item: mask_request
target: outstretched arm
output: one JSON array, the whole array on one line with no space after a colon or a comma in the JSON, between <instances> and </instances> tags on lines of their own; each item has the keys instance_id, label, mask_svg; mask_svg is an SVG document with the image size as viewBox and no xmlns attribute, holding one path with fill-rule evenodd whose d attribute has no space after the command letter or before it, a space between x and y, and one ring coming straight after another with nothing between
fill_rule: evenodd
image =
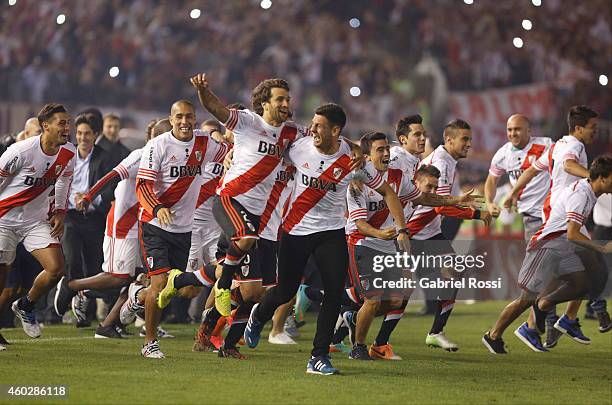
<instances>
[{"instance_id":1,"label":"outstretched arm","mask_svg":"<svg viewBox=\"0 0 612 405\"><path fill-rule=\"evenodd\" d=\"M214 93L210 89L208 80L205 73L201 73L189 79L198 92L199 100L203 107L222 123L226 123L230 114L229 109L225 107Z\"/></svg>"}]
</instances>

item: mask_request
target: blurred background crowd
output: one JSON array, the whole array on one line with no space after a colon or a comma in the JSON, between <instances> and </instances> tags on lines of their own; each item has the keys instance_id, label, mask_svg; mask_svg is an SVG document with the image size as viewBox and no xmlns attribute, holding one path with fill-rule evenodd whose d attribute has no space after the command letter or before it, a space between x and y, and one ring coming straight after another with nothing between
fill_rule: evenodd
<instances>
[{"instance_id":1,"label":"blurred background crowd","mask_svg":"<svg viewBox=\"0 0 612 405\"><path fill-rule=\"evenodd\" d=\"M288 0L176 1L154 0L92 0L85 2L70 0L13 0L14 6L3 6L0 22L0 85L3 101L21 101L39 105L50 99L65 103L109 106L127 114L131 110L166 111L171 100L195 95L186 77L197 72L208 72L216 92L227 102L249 100L250 91L261 79L278 76L290 81L297 118L308 119L315 106L329 100L340 102L350 111L349 130L354 138L362 128L390 128L400 115L418 111L425 116L432 133L437 134L451 112L449 92L474 91L544 82L551 90L555 108L539 123L546 134L557 137L565 133L564 117L569 106L578 102L590 105L609 119L607 87L599 84L598 77L607 72L612 61L611 4L610 0L517 0L504 2L476 0L424 0L322 1ZM514 46L514 36L524 41L521 49ZM118 67L116 78L109 75L110 67ZM521 24L527 18L531 29L526 31Z\"/></svg>"}]
</instances>

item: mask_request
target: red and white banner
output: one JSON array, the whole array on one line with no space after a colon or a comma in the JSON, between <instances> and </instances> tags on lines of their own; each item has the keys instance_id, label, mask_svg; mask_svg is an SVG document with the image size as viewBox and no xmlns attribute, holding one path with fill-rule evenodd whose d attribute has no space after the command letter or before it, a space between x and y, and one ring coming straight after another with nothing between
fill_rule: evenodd
<instances>
[{"instance_id":1,"label":"red and white banner","mask_svg":"<svg viewBox=\"0 0 612 405\"><path fill-rule=\"evenodd\" d=\"M493 152L506 141L506 121L510 115L519 113L527 116L533 122L543 121L552 117L554 113L553 91L547 84L534 84L522 86L494 89L476 92L450 92L449 97L452 118L460 118L466 120L472 128L473 136L472 148L476 151L484 152L488 151Z\"/></svg>"}]
</instances>

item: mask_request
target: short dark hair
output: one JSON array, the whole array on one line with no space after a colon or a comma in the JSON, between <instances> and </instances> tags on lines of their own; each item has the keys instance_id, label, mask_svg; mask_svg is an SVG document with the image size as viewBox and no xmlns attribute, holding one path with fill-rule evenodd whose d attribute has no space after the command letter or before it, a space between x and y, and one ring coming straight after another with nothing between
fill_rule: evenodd
<instances>
[{"instance_id":1,"label":"short dark hair","mask_svg":"<svg viewBox=\"0 0 612 405\"><path fill-rule=\"evenodd\" d=\"M590 119L598 117L599 115L596 111L585 105L577 105L571 107L568 113L567 120L570 134L575 131L575 127L578 126L585 127Z\"/></svg>"},{"instance_id":2,"label":"short dark hair","mask_svg":"<svg viewBox=\"0 0 612 405\"><path fill-rule=\"evenodd\" d=\"M98 108L93 107L89 107L79 113L78 115L87 115L90 120L90 125L94 133L98 134L102 132L103 124L103 116L101 112Z\"/></svg>"},{"instance_id":3,"label":"short dark hair","mask_svg":"<svg viewBox=\"0 0 612 405\"><path fill-rule=\"evenodd\" d=\"M612 154L606 154L598 157L593 161L589 170L589 175L590 179L594 181L601 177L606 178L612 174Z\"/></svg>"},{"instance_id":4,"label":"short dark hair","mask_svg":"<svg viewBox=\"0 0 612 405\"><path fill-rule=\"evenodd\" d=\"M423 120L419 113L414 115L406 116L402 118L397 122L396 127L396 131L395 133L398 140L401 135L407 135L411 132L410 125L415 124L422 124Z\"/></svg>"},{"instance_id":5,"label":"short dark hair","mask_svg":"<svg viewBox=\"0 0 612 405\"><path fill-rule=\"evenodd\" d=\"M320 106L315 110L315 114L324 116L332 125L339 126L341 130L343 129L346 124L346 115L345 111L341 105L333 103L328 103Z\"/></svg>"},{"instance_id":6,"label":"short dark hair","mask_svg":"<svg viewBox=\"0 0 612 405\"><path fill-rule=\"evenodd\" d=\"M215 130L221 132L221 124L218 120L214 119L208 119L202 123L202 127L206 125L214 127Z\"/></svg>"},{"instance_id":7,"label":"short dark hair","mask_svg":"<svg viewBox=\"0 0 612 405\"><path fill-rule=\"evenodd\" d=\"M86 114L81 113L76 117L75 122L75 128L79 126L81 124L87 124L93 130L91 131L95 133L93 122L95 119L91 114L85 113Z\"/></svg>"},{"instance_id":8,"label":"short dark hair","mask_svg":"<svg viewBox=\"0 0 612 405\"><path fill-rule=\"evenodd\" d=\"M444 138L453 135L451 132L462 129L465 130L471 130L471 128L469 124L464 120L457 118L456 118L445 125L443 131Z\"/></svg>"},{"instance_id":9,"label":"short dark hair","mask_svg":"<svg viewBox=\"0 0 612 405\"><path fill-rule=\"evenodd\" d=\"M67 113L66 108L62 104L54 103L48 103L42 107L37 116L38 122L42 129L43 122L49 122L55 113Z\"/></svg>"},{"instance_id":10,"label":"short dark hair","mask_svg":"<svg viewBox=\"0 0 612 405\"><path fill-rule=\"evenodd\" d=\"M195 113L196 109L195 106L190 100L184 99L178 99L180 100L176 100L171 106L170 113L171 116L172 114L172 108L177 104L185 104L189 106Z\"/></svg>"},{"instance_id":11,"label":"short dark hair","mask_svg":"<svg viewBox=\"0 0 612 405\"><path fill-rule=\"evenodd\" d=\"M360 139L360 146L363 154L370 155L371 149L373 142L378 140L382 140L389 141L385 133L375 131L371 131L363 135Z\"/></svg>"},{"instance_id":12,"label":"short dark hair","mask_svg":"<svg viewBox=\"0 0 612 405\"><path fill-rule=\"evenodd\" d=\"M280 88L285 90L290 91L289 85L287 81L283 79L277 78L263 80L252 90L251 102L253 109L258 115L263 116L263 108L262 104L269 101L271 97L273 88Z\"/></svg>"},{"instance_id":13,"label":"short dark hair","mask_svg":"<svg viewBox=\"0 0 612 405\"><path fill-rule=\"evenodd\" d=\"M228 109L243 110L247 109L245 108L247 107L243 104L239 102L235 102L228 105L227 106Z\"/></svg>"},{"instance_id":14,"label":"short dark hair","mask_svg":"<svg viewBox=\"0 0 612 405\"><path fill-rule=\"evenodd\" d=\"M428 176L432 176L436 178L439 178L441 174L438 168L433 165L421 165L415 174L415 178L418 177L427 175Z\"/></svg>"}]
</instances>

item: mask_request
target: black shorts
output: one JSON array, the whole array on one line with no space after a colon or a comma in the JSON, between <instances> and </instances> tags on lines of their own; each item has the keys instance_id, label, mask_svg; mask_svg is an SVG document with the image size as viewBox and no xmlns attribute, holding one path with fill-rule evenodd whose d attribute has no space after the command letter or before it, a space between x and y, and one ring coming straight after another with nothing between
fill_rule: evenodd
<instances>
[{"instance_id":1,"label":"black shorts","mask_svg":"<svg viewBox=\"0 0 612 405\"><path fill-rule=\"evenodd\" d=\"M236 240L244 238L259 238L258 232L260 221L260 216L253 214L244 208L239 202L232 198L227 196L219 196L214 196L212 211L214 218L225 234L232 240Z\"/></svg>"},{"instance_id":2,"label":"black shorts","mask_svg":"<svg viewBox=\"0 0 612 405\"><path fill-rule=\"evenodd\" d=\"M411 255L419 255L421 254L434 256L443 255L441 256L454 255L456 254L450 240L445 239L442 233L425 240L410 239L411 249Z\"/></svg>"},{"instance_id":3,"label":"black shorts","mask_svg":"<svg viewBox=\"0 0 612 405\"><path fill-rule=\"evenodd\" d=\"M144 265L148 272L149 276L168 272L172 269L180 269L182 272L187 266L191 241L191 232L183 233L175 233L166 231L156 226L147 223L139 222L139 236Z\"/></svg>"},{"instance_id":4,"label":"black shorts","mask_svg":"<svg viewBox=\"0 0 612 405\"><path fill-rule=\"evenodd\" d=\"M31 288L36 277L42 271L42 267L38 261L33 257L31 253L26 250L22 243L19 243L16 248L16 256L7 277L5 287L15 289L20 288L27 291Z\"/></svg>"},{"instance_id":5,"label":"black shorts","mask_svg":"<svg viewBox=\"0 0 612 405\"><path fill-rule=\"evenodd\" d=\"M241 282L248 282L261 281L263 286L271 286L276 285L277 279L277 268L278 242L265 239L259 239L253 247L242 260L240 265L241 271L236 274L236 281ZM226 236L222 234L219 239L216 256L218 261L223 259L229 246L229 242Z\"/></svg>"},{"instance_id":6,"label":"black shorts","mask_svg":"<svg viewBox=\"0 0 612 405\"><path fill-rule=\"evenodd\" d=\"M362 303L364 298L372 299L377 297L396 298L402 298L405 294L405 289L398 286L403 276L402 268L392 266L390 267L382 265L382 261L375 260L376 255L377 257L395 256L365 246L348 244L349 254L349 279L351 292L349 295L357 304ZM398 285L393 286L389 286L388 282L394 282Z\"/></svg>"}]
</instances>

